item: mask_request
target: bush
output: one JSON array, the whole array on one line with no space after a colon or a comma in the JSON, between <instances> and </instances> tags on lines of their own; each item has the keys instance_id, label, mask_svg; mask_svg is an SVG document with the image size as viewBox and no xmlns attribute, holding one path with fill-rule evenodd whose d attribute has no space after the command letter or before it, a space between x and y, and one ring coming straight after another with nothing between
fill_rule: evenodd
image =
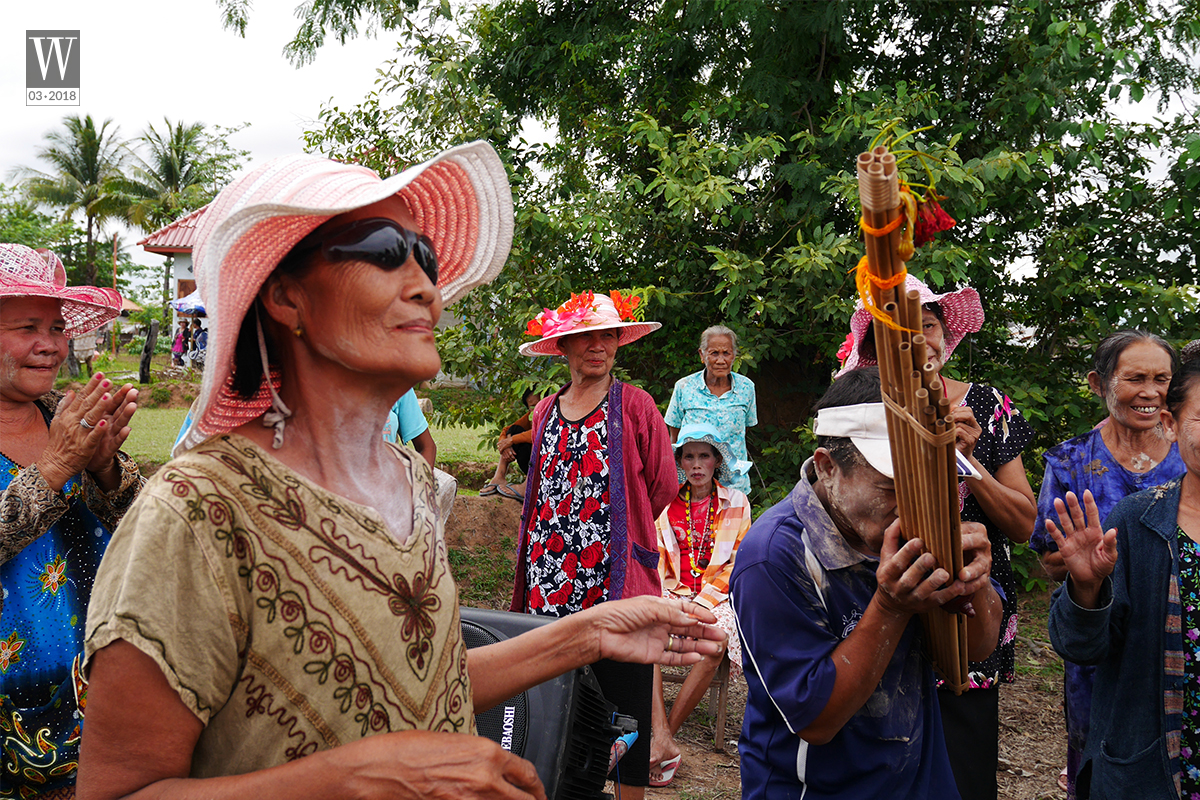
<instances>
[{"instance_id":1,"label":"bush","mask_svg":"<svg viewBox=\"0 0 1200 800\"><path fill-rule=\"evenodd\" d=\"M169 404L172 398L172 394L169 385L165 384L155 384L150 389L148 406L153 407L160 407Z\"/></svg>"},{"instance_id":2,"label":"bush","mask_svg":"<svg viewBox=\"0 0 1200 800\"><path fill-rule=\"evenodd\" d=\"M134 336L131 340L125 347L125 351L132 355L141 355L145 342L145 336ZM170 352L171 338L164 336L160 333L156 341L154 354L162 354Z\"/></svg>"}]
</instances>

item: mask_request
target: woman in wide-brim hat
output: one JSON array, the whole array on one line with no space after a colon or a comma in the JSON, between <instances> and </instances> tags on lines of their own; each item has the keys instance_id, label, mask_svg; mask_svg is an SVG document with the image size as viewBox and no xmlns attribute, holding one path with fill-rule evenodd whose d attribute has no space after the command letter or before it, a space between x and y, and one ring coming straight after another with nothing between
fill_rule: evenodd
<instances>
[{"instance_id":1,"label":"woman in wide-brim hat","mask_svg":"<svg viewBox=\"0 0 1200 800\"><path fill-rule=\"evenodd\" d=\"M221 797L360 797L400 784L417 797L541 796L534 767L474 733L474 714L554 675L601 657L691 662L716 643L678 636L721 637L675 604L638 602L617 613L599 613L466 653L428 464L413 450L385 443L379 432L394 401L441 366L433 331L444 301L497 274L511 245L513 213L505 169L489 144L458 146L386 180L363 168L307 155L274 159L236 180L215 199L197 229L197 281L211 321L210 354L192 421L176 446L176 457L156 474L118 530L99 572L87 623L89 717L82 748L80 797L112 798L142 790Z\"/></svg>"},{"instance_id":2,"label":"woman in wide-brim hat","mask_svg":"<svg viewBox=\"0 0 1200 800\"><path fill-rule=\"evenodd\" d=\"M971 286L938 295L911 274L906 277L906 291L918 290L923 310L922 332L928 345L928 359L942 374L958 433L957 446L979 473L979 477L967 477L959 484L961 519L986 525L992 549L992 576L1000 583L1005 595L1000 645L987 660L968 664L972 690L957 696L945 689L938 694L952 766L963 800L997 797L996 773L998 758L998 687L1015 679L1014 661L1017 626L1016 582L1011 568L1010 545L1029 541L1037 515L1036 501L1026 475L1021 454L1033 439L1033 430L1006 394L988 385L961 381L948 376L943 369L965 336L981 329L985 317L978 293ZM851 321L851 331L840 354L846 360L842 372L877 364L871 317L860 301Z\"/></svg>"},{"instance_id":3,"label":"woman in wide-brim hat","mask_svg":"<svg viewBox=\"0 0 1200 800\"><path fill-rule=\"evenodd\" d=\"M20 797L67 797L73 795L78 752L78 730L84 704L78 667L83 648L83 620L97 566L114 528L136 495L141 482L136 464L120 451L136 408L137 390L127 385L118 389L102 374L96 373L81 390L64 393L53 390L57 375L68 354L68 339L85 335L119 314L122 297L112 289L67 286L64 265L54 253L17 244L0 244L0 632L0 732L0 783Z\"/></svg>"},{"instance_id":4,"label":"woman in wide-brim hat","mask_svg":"<svg viewBox=\"0 0 1200 800\"><path fill-rule=\"evenodd\" d=\"M734 452L714 426L702 424L686 424L679 430L674 446L678 471L679 492L656 521L660 571L664 596L689 598L714 611L719 625L728 637L725 651L708 656L691 668L668 715L663 698L661 673L656 672L651 786L667 786L673 778L681 760L679 747L674 738L710 684L727 652L733 676L741 676L741 649L732 608L728 602L729 579L733 571L737 550L751 523L751 508L747 495L732 486L737 475L749 467L750 462L737 460Z\"/></svg>"},{"instance_id":5,"label":"woman in wide-brim hat","mask_svg":"<svg viewBox=\"0 0 1200 800\"><path fill-rule=\"evenodd\" d=\"M555 310L546 309L530 322L526 333L540 338L520 346L521 354L564 356L572 379L566 386L537 405L532 415L533 438L522 519L512 610L561 617L603 606L607 600L661 594L654 521L678 489L668 430L650 394L616 379L612 373L618 348L660 328L660 323L636 320L634 313L641 299L614 291L607 295L589 291L573 296ZM623 713L639 719L639 732L650 731L653 671L649 666L600 664L596 671L606 696ZM626 800L640 799L649 781L650 736L640 734L615 774Z\"/></svg>"}]
</instances>

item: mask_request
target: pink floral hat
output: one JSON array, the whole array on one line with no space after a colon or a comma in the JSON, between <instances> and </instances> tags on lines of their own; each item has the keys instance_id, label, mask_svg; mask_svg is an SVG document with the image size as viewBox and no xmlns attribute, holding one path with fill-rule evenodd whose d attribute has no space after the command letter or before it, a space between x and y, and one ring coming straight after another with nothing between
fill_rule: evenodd
<instances>
[{"instance_id":1,"label":"pink floral hat","mask_svg":"<svg viewBox=\"0 0 1200 800\"><path fill-rule=\"evenodd\" d=\"M190 422L172 450L176 456L209 437L230 431L270 410L276 393L265 378L255 398L246 401L232 387L234 352L241 324L265 280L297 243L327 220L397 194L433 245L438 257L438 285L447 306L473 287L493 280L505 262L512 243L514 220L511 191L505 167L489 143L479 141L450 148L432 159L385 179L365 167L305 154L274 158L236 179L214 199L195 228L195 271L198 289L211 322L206 369Z\"/></svg>"},{"instance_id":2,"label":"pink floral hat","mask_svg":"<svg viewBox=\"0 0 1200 800\"><path fill-rule=\"evenodd\" d=\"M596 330L619 329L618 346L628 344L661 327L661 323L637 321L633 313L642 298L613 291L608 296L587 291L580 294L572 294L570 299L555 310L547 309L528 323L527 334L542 337L535 341L520 345L519 353L524 356L547 355L562 355L557 346L557 340L566 335Z\"/></svg>"},{"instance_id":3,"label":"pink floral hat","mask_svg":"<svg viewBox=\"0 0 1200 800\"><path fill-rule=\"evenodd\" d=\"M940 306L945 320L944 343L944 357L948 360L952 352L967 334L980 331L984 320L984 314L978 292L969 286L946 294L934 294L923 282L909 274L906 279L905 291L918 290L921 304L936 303ZM863 355L860 351L863 340L871 326L872 316L864 307L860 298L851 319L851 331L838 354L844 364L835 377L857 368L877 365L877 359Z\"/></svg>"},{"instance_id":4,"label":"pink floral hat","mask_svg":"<svg viewBox=\"0 0 1200 800\"><path fill-rule=\"evenodd\" d=\"M0 245L0 297L47 297L60 300L63 317L66 323L66 336L74 338L93 330L118 316L122 307L122 299L119 293L112 289L89 286L66 287L66 270L57 254L45 249L35 250L24 245L4 243Z\"/></svg>"}]
</instances>

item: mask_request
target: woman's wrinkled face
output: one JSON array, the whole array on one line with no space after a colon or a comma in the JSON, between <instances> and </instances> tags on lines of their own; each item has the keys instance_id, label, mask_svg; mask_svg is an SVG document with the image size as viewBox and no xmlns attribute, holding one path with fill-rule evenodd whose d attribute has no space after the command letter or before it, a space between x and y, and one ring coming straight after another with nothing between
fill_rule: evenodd
<instances>
[{"instance_id":1,"label":"woman's wrinkled face","mask_svg":"<svg viewBox=\"0 0 1200 800\"><path fill-rule=\"evenodd\" d=\"M297 305L303 341L320 357L354 372L370 375L395 375L414 382L434 378L441 367L433 330L442 310L441 293L411 255L398 269L388 270L363 260L326 261L319 252L312 257L312 266L299 276L280 278L298 285ZM335 218L330 229L362 219L387 218L419 234L420 228L401 199L394 196Z\"/></svg>"},{"instance_id":2,"label":"woman's wrinkled face","mask_svg":"<svg viewBox=\"0 0 1200 800\"><path fill-rule=\"evenodd\" d=\"M945 364L945 334L943 326L936 314L924 308L922 314L922 332L926 338L927 350L927 361L940 371Z\"/></svg>"},{"instance_id":3,"label":"woman's wrinkled face","mask_svg":"<svg viewBox=\"0 0 1200 800\"><path fill-rule=\"evenodd\" d=\"M34 297L8 297L0 301L0 397L11 402L31 402L52 389L59 369L67 357L68 343L60 301L54 298Z\"/></svg>"},{"instance_id":4,"label":"woman's wrinkled face","mask_svg":"<svg viewBox=\"0 0 1200 800\"><path fill-rule=\"evenodd\" d=\"M688 483L692 489L693 496L703 496L711 491L713 478L715 471L721 462L720 456L715 452L712 446L704 442L686 442L681 448L678 462L686 477Z\"/></svg>"},{"instance_id":5,"label":"woman's wrinkled face","mask_svg":"<svg viewBox=\"0 0 1200 800\"><path fill-rule=\"evenodd\" d=\"M1165 408L1165 400L1172 376L1171 358L1164 349L1152 341L1140 340L1127 346L1120 355L1116 367L1105 391L1104 398L1112 421L1126 428L1136 431L1146 431L1154 429L1160 422Z\"/></svg>"},{"instance_id":6,"label":"woman's wrinkled face","mask_svg":"<svg viewBox=\"0 0 1200 800\"><path fill-rule=\"evenodd\" d=\"M558 340L558 347L565 357L573 379L600 379L609 375L615 363L615 355L619 342L619 332L613 328L595 331L588 331L565 336Z\"/></svg>"},{"instance_id":7,"label":"woman's wrinkled face","mask_svg":"<svg viewBox=\"0 0 1200 800\"><path fill-rule=\"evenodd\" d=\"M706 346L700 350L700 356L709 375L715 378L727 378L731 372L734 360L736 355L731 337L727 335L713 335L708 338Z\"/></svg>"}]
</instances>

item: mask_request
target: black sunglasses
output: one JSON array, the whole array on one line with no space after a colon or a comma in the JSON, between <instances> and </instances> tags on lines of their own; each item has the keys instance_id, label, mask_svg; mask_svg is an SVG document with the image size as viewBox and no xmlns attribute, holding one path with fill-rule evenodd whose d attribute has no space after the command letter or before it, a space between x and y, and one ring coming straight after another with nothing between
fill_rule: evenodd
<instances>
[{"instance_id":1,"label":"black sunglasses","mask_svg":"<svg viewBox=\"0 0 1200 800\"><path fill-rule=\"evenodd\" d=\"M429 238L406 228L387 218L367 218L328 230L319 227L294 247L289 256L306 256L318 250L327 261L334 263L352 260L365 261L387 271L399 269L411 255L432 283L437 284L438 274L438 263L435 250Z\"/></svg>"}]
</instances>

